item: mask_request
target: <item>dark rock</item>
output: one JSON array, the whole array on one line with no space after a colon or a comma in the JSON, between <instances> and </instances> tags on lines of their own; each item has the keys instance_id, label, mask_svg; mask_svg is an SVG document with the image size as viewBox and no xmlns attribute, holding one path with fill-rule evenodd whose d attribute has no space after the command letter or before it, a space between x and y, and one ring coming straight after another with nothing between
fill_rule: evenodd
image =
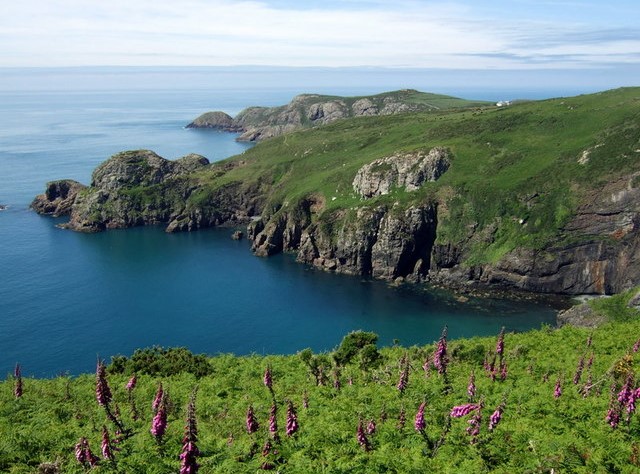
<instances>
[{"instance_id":1,"label":"dark rock","mask_svg":"<svg viewBox=\"0 0 640 474\"><path fill-rule=\"evenodd\" d=\"M5 205L0 204L0 211L6 210L7 206Z\"/></svg>"},{"instance_id":2,"label":"dark rock","mask_svg":"<svg viewBox=\"0 0 640 474\"><path fill-rule=\"evenodd\" d=\"M60 180L47 183L47 187L44 193L35 197L30 206L33 209L40 214L50 215L57 217L70 214L73 205L79 192L87 187L73 180Z\"/></svg>"},{"instance_id":3,"label":"dark rock","mask_svg":"<svg viewBox=\"0 0 640 474\"><path fill-rule=\"evenodd\" d=\"M237 231L234 231L231 237L234 240L242 240L244 236L243 232L239 230L235 230Z\"/></svg>"},{"instance_id":4,"label":"dark rock","mask_svg":"<svg viewBox=\"0 0 640 474\"><path fill-rule=\"evenodd\" d=\"M606 317L597 313L587 302L572 307L564 311L559 312L557 316L557 325L559 326L570 325L580 327L586 327L591 328L600 326L607 321Z\"/></svg>"},{"instance_id":5,"label":"dark rock","mask_svg":"<svg viewBox=\"0 0 640 474\"><path fill-rule=\"evenodd\" d=\"M639 292L628 301L627 307L632 308L638 310L640 310L640 292Z\"/></svg>"},{"instance_id":6,"label":"dark rock","mask_svg":"<svg viewBox=\"0 0 640 474\"><path fill-rule=\"evenodd\" d=\"M243 130L239 125L235 124L234 120L229 114L219 111L205 113L196 118L193 122L189 123L185 128L206 128L219 130L229 132L239 132Z\"/></svg>"}]
</instances>

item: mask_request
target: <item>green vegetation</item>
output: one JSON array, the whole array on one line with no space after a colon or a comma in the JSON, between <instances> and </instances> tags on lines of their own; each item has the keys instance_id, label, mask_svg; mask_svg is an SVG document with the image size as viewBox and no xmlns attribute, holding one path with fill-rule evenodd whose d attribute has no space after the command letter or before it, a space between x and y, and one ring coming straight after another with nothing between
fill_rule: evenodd
<instances>
[{"instance_id":1,"label":"green vegetation","mask_svg":"<svg viewBox=\"0 0 640 474\"><path fill-rule=\"evenodd\" d=\"M614 321L594 330L566 327L505 335L503 352L493 337L464 339L448 342L445 374L432 367L425 373L423 363L434 360L436 345L376 349L376 364L361 364L376 335L362 332L350 333L333 354L314 354L308 349L295 356L219 356L206 360L183 349L167 350L156 348L136 352L131 358L115 357L106 377L113 393L111 408L130 435L119 443L114 463L102 460L93 472L155 473L178 472L186 407L195 388L200 473L253 473L268 461L282 473L459 472L522 472L631 473L640 470L640 420L636 414L627 419L626 407L617 401L618 394L640 382L640 354L634 351L640 332L638 311L630 308L624 321L619 321L618 312L638 290L628 294L598 301L598 307ZM19 473L44 472L45 463L57 465L58 472L86 472L74 457L74 445L85 436L93 453L99 455L103 424L114 439L115 424L96 401L96 377L88 374L75 378L59 377L50 380L22 379L22 397L15 398L13 376L0 385L0 472ZM168 426L159 444L151 434L152 403L160 382L164 389ZM277 453L261 454L263 444L270 438L269 415L276 402L279 440L270 440ZM286 408L290 400L296 409L299 428L292 436L285 435ZM465 431L482 403L480 434L475 439ZM419 433L414 427L414 419L423 401L426 427ZM251 405L259 427L248 435L245 417ZM605 419L609 409L618 410L622 418L615 429ZM459 418L449 416L453 407L469 404L470 413ZM503 403L502 419L489 431L490 416ZM133 369L137 374L137 386L129 392L125 386ZM397 389L402 370L409 370L405 389ZM469 378L475 373L475 396L468 396ZM268 366L272 388L266 388L263 375ZM360 421L367 444L355 434ZM502 359L506 376L502 381L498 365ZM375 432L366 432L374 419ZM562 393L555 398L558 383ZM199 370L208 367L206 376Z\"/></svg>"},{"instance_id":2,"label":"green vegetation","mask_svg":"<svg viewBox=\"0 0 640 474\"><path fill-rule=\"evenodd\" d=\"M199 173L198 180L211 192L223 185L236 182L266 190L270 208L283 212L293 209L309 195L323 196L326 204L323 213L313 217L321 221L336 219L336 210L348 210L355 207L397 203L402 208L434 200L439 202L438 243L464 243L472 231L483 237L469 242L469 263L492 263L516 247L540 249L573 237L563 234L563 227L574 214L577 206L605 184L619 177L640 171L640 88L625 88L591 95L515 104L508 107L479 107L390 116L364 117L346 120L268 140L242 154ZM439 181L427 184L415 192L396 191L388 195L364 201L353 193L352 182L358 169L373 160L397 153L431 149L436 146L448 147L453 153L452 165ZM239 165L222 175L219 170L233 163Z\"/></svg>"}]
</instances>

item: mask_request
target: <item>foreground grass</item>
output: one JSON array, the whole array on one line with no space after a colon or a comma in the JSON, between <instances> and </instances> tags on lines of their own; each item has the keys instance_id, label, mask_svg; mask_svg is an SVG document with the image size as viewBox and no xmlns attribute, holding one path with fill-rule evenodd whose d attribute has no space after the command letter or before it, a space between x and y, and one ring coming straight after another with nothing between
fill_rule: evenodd
<instances>
[{"instance_id":1,"label":"foreground grass","mask_svg":"<svg viewBox=\"0 0 640 474\"><path fill-rule=\"evenodd\" d=\"M165 375L146 375L138 365L138 383L132 394L139 418L133 421L126 386L132 366L122 359L110 367L108 378L123 424L134 434L120 443L115 463L101 461L94 472L153 473L178 472L185 409L192 391L197 388L196 411L199 433L201 472L224 473L257 472L266 460L273 462L279 472L368 472L551 472L637 472L640 467L640 420L635 416L614 429L605 421L612 387L616 395L629 377L636 378L639 355L631 350L640 335L640 322L637 317L611 323L595 330L566 327L556 330L549 328L505 336L504 359L509 369L505 380L491 380L482 365L486 355L495 354L496 338L475 338L452 341L448 346L449 366L446 378L432 368L426 375L422 367L426 359L432 359L435 345L384 348L378 365L362 351L339 369L340 389L334 387L335 371L331 355L311 355L308 350L298 355L237 357L225 354L203 361L209 375L198 376L185 372L168 375L172 370L160 366L152 369ZM24 379L24 396L15 399L13 379L0 383L0 472L33 473L41 463L57 463L60 472L84 472L74 456L74 447L80 437L86 437L94 453L99 454L102 425L106 425L113 438L114 427L96 401L94 374L75 378L61 377L49 380ZM481 432L475 445L466 431L469 416L455 420L449 416L452 406L468 403L467 386L471 372L475 372L477 394L474 401L483 403ZM160 381L170 396L168 430L159 445L149 432L153 414L150 407ZM268 418L273 399L277 404L280 442L273 442L279 454L262 457L262 446L270 436ZM368 436L372 449L367 452L357 443L356 430L359 420L376 422L376 432ZM289 438L285 433L286 402L291 400L298 411L299 431ZM487 428L490 415L502 401L506 404L502 421L491 433ZM408 385L402 394L398 389L401 359L407 354L409 365ZM257 432L247 435L245 417L249 405L253 406L260 426ZM420 403L426 402L424 433L414 430L414 418ZM324 366L327 381L320 387L308 367ZM272 369L274 397L262 382L266 366ZM586 365L577 385L572 380L581 357ZM620 306L623 294L603 305L603 311ZM559 380L563 395L554 399L554 388ZM400 412L405 412L406 424L399 427ZM181 353L187 367L190 358ZM308 398L308 409L303 406L303 398Z\"/></svg>"}]
</instances>

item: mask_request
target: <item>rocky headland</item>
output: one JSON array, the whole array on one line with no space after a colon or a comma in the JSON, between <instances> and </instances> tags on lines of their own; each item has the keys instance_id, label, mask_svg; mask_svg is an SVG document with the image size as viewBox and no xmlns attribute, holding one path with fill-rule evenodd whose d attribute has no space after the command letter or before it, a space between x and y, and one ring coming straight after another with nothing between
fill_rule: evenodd
<instances>
[{"instance_id":1,"label":"rocky headland","mask_svg":"<svg viewBox=\"0 0 640 474\"><path fill-rule=\"evenodd\" d=\"M70 181L50 183L45 193L35 199L33 207L37 212L71 216L65 227L83 232L150 224L164 224L168 232L189 231L211 226L245 224L254 254L265 257L282 252L294 253L298 261L328 271L398 281L425 282L469 292L489 288L567 295L609 295L640 285L640 160L639 112L633 89L574 99L583 106L583 115L576 115L577 104L567 108L564 100L545 102L541 113L533 103L488 115L420 115L384 121L348 121L314 133L305 131L263 143L239 157L212 164L195 154L170 162L145 149L115 155L96 169L89 188ZM589 135L558 154L565 128L572 134L571 120L588 120L596 141ZM532 141L537 143L526 155L507 152ZM491 140L502 142L496 151Z\"/></svg>"},{"instance_id":2,"label":"rocky headland","mask_svg":"<svg viewBox=\"0 0 640 474\"><path fill-rule=\"evenodd\" d=\"M469 101L448 96L425 93L409 89L362 97L343 97L312 94L297 95L289 104L276 107L250 107L240 112L235 118L221 111L206 112L188 124L186 128L204 128L239 133L238 141L254 142L274 137L303 128L307 128L330 123L342 119L356 117L399 114L403 113L433 111L474 105L481 106L488 103L480 101Z\"/></svg>"}]
</instances>

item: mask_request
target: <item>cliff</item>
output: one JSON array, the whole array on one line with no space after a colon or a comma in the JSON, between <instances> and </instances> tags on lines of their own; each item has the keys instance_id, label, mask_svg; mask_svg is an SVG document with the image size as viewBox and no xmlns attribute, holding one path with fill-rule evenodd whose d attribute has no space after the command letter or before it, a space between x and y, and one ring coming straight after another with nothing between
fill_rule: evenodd
<instances>
[{"instance_id":1,"label":"cliff","mask_svg":"<svg viewBox=\"0 0 640 474\"><path fill-rule=\"evenodd\" d=\"M338 122L266 141L237 157L212 165L191 156L188 167L165 161L150 152L130 152L113 157L95 171L92 186L79 191L71 207L69 227L78 230L94 230L164 222L168 231L191 230L213 225L249 223L247 235L257 256L269 256L283 251L295 253L298 261L329 271L400 281L427 282L460 289L497 288L561 294L612 294L640 284L640 88L627 88L598 94L493 108L387 116L374 116Z\"/></svg>"},{"instance_id":2,"label":"cliff","mask_svg":"<svg viewBox=\"0 0 640 474\"><path fill-rule=\"evenodd\" d=\"M273 107L250 107L242 111L234 118L221 111L204 113L186 126L189 128L207 128L240 133L239 141L258 141L274 137L303 128L307 128L330 123L337 120L355 117L385 115L414 112L436 111L454 108L487 105L487 102L475 101L475 102L448 96L424 93L413 90L402 90L364 97L345 97L310 94L297 95L288 105Z\"/></svg>"}]
</instances>

